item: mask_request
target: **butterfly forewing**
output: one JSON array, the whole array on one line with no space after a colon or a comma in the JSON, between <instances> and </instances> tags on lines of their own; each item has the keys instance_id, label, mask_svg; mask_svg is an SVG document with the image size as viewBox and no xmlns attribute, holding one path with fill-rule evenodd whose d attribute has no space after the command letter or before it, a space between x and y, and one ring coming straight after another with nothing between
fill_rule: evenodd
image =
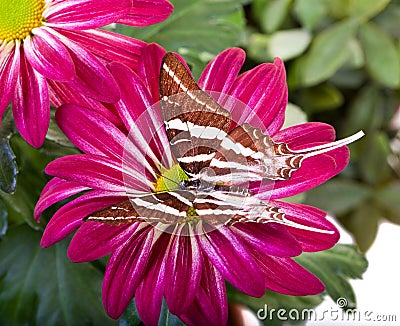
<instances>
[{"instance_id":1,"label":"butterfly forewing","mask_svg":"<svg viewBox=\"0 0 400 326\"><path fill-rule=\"evenodd\" d=\"M222 107L210 96L205 92L200 89L187 69L173 53L167 53L163 59L160 76L160 86L161 108L167 135L174 153L178 161L184 170L193 176L197 175L203 167L207 167L218 149L221 141L225 136L229 129L231 124L231 116L229 112Z\"/></svg>"},{"instance_id":2,"label":"butterfly forewing","mask_svg":"<svg viewBox=\"0 0 400 326\"><path fill-rule=\"evenodd\" d=\"M255 128L246 123L231 130L221 143L219 149L211 161L209 167L201 177L210 182L214 179L217 182L224 182L234 184L240 184L245 182L258 181L265 179L272 180L283 180L287 179L291 176L292 172L299 168L304 156L289 150L285 143L276 143L267 135L263 133L259 128ZM212 175L206 175L211 169Z\"/></svg>"}]
</instances>

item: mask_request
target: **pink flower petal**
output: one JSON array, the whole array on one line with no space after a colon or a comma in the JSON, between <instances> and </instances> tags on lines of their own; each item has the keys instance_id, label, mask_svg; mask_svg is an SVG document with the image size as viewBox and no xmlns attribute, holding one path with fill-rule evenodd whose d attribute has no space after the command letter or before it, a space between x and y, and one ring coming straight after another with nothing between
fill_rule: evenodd
<instances>
[{"instance_id":1,"label":"pink flower petal","mask_svg":"<svg viewBox=\"0 0 400 326\"><path fill-rule=\"evenodd\" d=\"M118 226L114 225L109 225L97 222L86 221L88 222L83 223L75 234L68 248L68 257L74 262L86 262L98 259L109 254L128 241L138 226L138 223L130 224L123 224Z\"/></svg>"},{"instance_id":2,"label":"pink flower petal","mask_svg":"<svg viewBox=\"0 0 400 326\"><path fill-rule=\"evenodd\" d=\"M37 148L42 145L49 126L50 116L50 106L46 79L36 72L25 58L24 52L21 52L20 73L16 86L16 90L13 102L13 112L15 123L22 137L32 146Z\"/></svg>"},{"instance_id":3,"label":"pink flower petal","mask_svg":"<svg viewBox=\"0 0 400 326\"><path fill-rule=\"evenodd\" d=\"M305 123L289 127L278 132L274 135L273 140L278 143L280 142L284 142L288 144L289 148L293 150L299 148L303 148L307 144L318 142L330 142L335 140L335 131L333 127L329 125L324 123L314 122Z\"/></svg>"},{"instance_id":4,"label":"pink flower petal","mask_svg":"<svg viewBox=\"0 0 400 326\"><path fill-rule=\"evenodd\" d=\"M144 47L147 46L145 42L123 35L104 30L96 29L97 30L77 31L68 31L66 30L62 31L63 35L78 43L97 57L106 62L112 62L114 61L122 63L126 65L131 69L136 70L138 62Z\"/></svg>"},{"instance_id":5,"label":"pink flower petal","mask_svg":"<svg viewBox=\"0 0 400 326\"><path fill-rule=\"evenodd\" d=\"M167 258L166 267L165 298L169 309L173 314L177 315L185 311L192 303L196 295L200 282L202 271L202 258L196 238L196 237L190 235L186 225L184 231L179 232L179 234L172 238L172 244ZM190 276L190 282L182 282L189 274Z\"/></svg>"},{"instance_id":6,"label":"pink flower petal","mask_svg":"<svg viewBox=\"0 0 400 326\"><path fill-rule=\"evenodd\" d=\"M309 190L325 182L339 173L347 166L349 159L349 152L348 147L344 146L324 154L308 158L304 160L300 169L296 171L294 171L290 179L275 182L274 187L272 190L270 184L266 187L254 188L252 189L260 199L272 199L289 197Z\"/></svg>"},{"instance_id":7,"label":"pink flower petal","mask_svg":"<svg viewBox=\"0 0 400 326\"><path fill-rule=\"evenodd\" d=\"M146 227L140 232L136 232L113 252L108 263L103 283L102 295L103 299L103 303L108 315L115 319L119 318L126 308L132 299L140 281L143 279L146 266L153 239L154 228ZM156 290L156 285L151 283L149 291ZM156 317L158 321L158 315Z\"/></svg>"},{"instance_id":8,"label":"pink flower petal","mask_svg":"<svg viewBox=\"0 0 400 326\"><path fill-rule=\"evenodd\" d=\"M117 1L109 0L66 0L64 1L52 2L47 8L44 13L44 17L46 18L46 25L48 26L76 30L95 28L107 25L115 22L120 18L129 13L132 4L131 0L121 0Z\"/></svg>"},{"instance_id":9,"label":"pink flower petal","mask_svg":"<svg viewBox=\"0 0 400 326\"><path fill-rule=\"evenodd\" d=\"M287 231L284 226L271 223L266 224L250 223L235 223L231 228L245 243L256 250L262 251L266 254L275 256L288 257L296 256L302 253L302 248L290 232Z\"/></svg>"},{"instance_id":10,"label":"pink flower petal","mask_svg":"<svg viewBox=\"0 0 400 326\"><path fill-rule=\"evenodd\" d=\"M77 194L81 192L89 189L89 188L76 183L70 182L62 179L56 178L52 178L46 185L43 189L39 199L35 207L34 212L34 218L39 222L40 216L45 210L52 205L73 195Z\"/></svg>"},{"instance_id":11,"label":"pink flower petal","mask_svg":"<svg viewBox=\"0 0 400 326\"><path fill-rule=\"evenodd\" d=\"M121 100L116 103L116 107L126 127L130 132L130 137L134 146L140 151L141 155L145 155L157 165L162 164L169 168L171 159L170 148L168 140L166 136L160 111L157 106L152 107L152 101L151 96L141 81L139 76L134 73L124 65L117 63L113 63L108 66L121 87Z\"/></svg>"},{"instance_id":12,"label":"pink flower petal","mask_svg":"<svg viewBox=\"0 0 400 326\"><path fill-rule=\"evenodd\" d=\"M136 307L140 318L145 325L157 325L159 319L165 284L165 262L166 264L165 249L169 246L170 236L171 235L163 233L153 246L151 255L148 262L146 273L143 277L142 281L138 287L135 296Z\"/></svg>"},{"instance_id":13,"label":"pink flower petal","mask_svg":"<svg viewBox=\"0 0 400 326\"><path fill-rule=\"evenodd\" d=\"M283 122L283 116L287 103L287 98L288 94L285 75L285 69L283 63L280 59L276 58L273 64L269 63L260 65L240 75L230 90L230 95L241 101L248 106L248 110L243 112L241 120L238 123L246 122L254 126L258 126L258 122L260 118L265 127L265 131L272 137L281 127ZM279 120L279 125L273 122Z\"/></svg>"},{"instance_id":14,"label":"pink flower petal","mask_svg":"<svg viewBox=\"0 0 400 326\"><path fill-rule=\"evenodd\" d=\"M284 294L300 296L305 295L312 295L320 293L326 288L321 281L314 275L289 258L278 257L274 257L266 255L262 252L258 252L254 254L254 258L258 263L264 274L266 287L271 290Z\"/></svg>"},{"instance_id":15,"label":"pink flower petal","mask_svg":"<svg viewBox=\"0 0 400 326\"><path fill-rule=\"evenodd\" d=\"M13 96L14 91L17 80L20 73L20 48L19 43L15 45L11 42L7 44L4 44L0 51L0 113L0 123L3 114L7 108Z\"/></svg>"},{"instance_id":16,"label":"pink flower petal","mask_svg":"<svg viewBox=\"0 0 400 326\"><path fill-rule=\"evenodd\" d=\"M116 107L121 117L125 124L127 130L131 129L137 119L153 104L149 93L142 83L139 77L127 67L119 63L114 62L108 65L109 68L121 89L121 98Z\"/></svg>"},{"instance_id":17,"label":"pink flower petal","mask_svg":"<svg viewBox=\"0 0 400 326\"><path fill-rule=\"evenodd\" d=\"M203 262L203 273L200 286L197 292L197 295L193 304L189 307L185 313L179 315L186 325L203 325L218 326L227 324L228 312L228 306L224 279L216 268L204 257Z\"/></svg>"},{"instance_id":18,"label":"pink flower petal","mask_svg":"<svg viewBox=\"0 0 400 326\"><path fill-rule=\"evenodd\" d=\"M97 112L74 105L69 105L67 104L60 107L56 112L56 120L61 129L64 133L79 149L88 154L91 154L107 156L118 160L122 160L124 150L123 146L127 138L125 134L123 133L105 118L101 117ZM95 142L92 135L96 135L96 140Z\"/></svg>"},{"instance_id":19,"label":"pink flower petal","mask_svg":"<svg viewBox=\"0 0 400 326\"><path fill-rule=\"evenodd\" d=\"M227 94L232 86L245 60L245 52L239 48L230 48L217 55L206 67L202 73L198 83L201 89Z\"/></svg>"},{"instance_id":20,"label":"pink flower petal","mask_svg":"<svg viewBox=\"0 0 400 326\"><path fill-rule=\"evenodd\" d=\"M62 157L50 162L46 167L45 172L50 175L54 176L92 188L120 192L124 192L126 188L124 183L122 171L121 161L101 156L86 154L77 154Z\"/></svg>"},{"instance_id":21,"label":"pink flower petal","mask_svg":"<svg viewBox=\"0 0 400 326\"><path fill-rule=\"evenodd\" d=\"M280 207L285 214L287 219L296 223L310 227L330 232L331 233L315 232L311 231L288 226L285 226L288 231L292 234L301 245L303 251L312 252L326 250L332 247L338 242L340 235L335 226L326 219L326 212L310 206L279 201L271 201L271 204L277 207Z\"/></svg>"},{"instance_id":22,"label":"pink flower petal","mask_svg":"<svg viewBox=\"0 0 400 326\"><path fill-rule=\"evenodd\" d=\"M239 237L232 232L229 228L222 226L221 228L212 230L200 230L205 233L199 236L201 246L208 258L216 267L226 280L241 291L251 296L260 297L265 293L265 289L260 272L257 266L251 256L247 247L240 241Z\"/></svg>"},{"instance_id":23,"label":"pink flower petal","mask_svg":"<svg viewBox=\"0 0 400 326\"><path fill-rule=\"evenodd\" d=\"M64 36L62 30L58 30L46 28L46 30L59 39L69 49L69 53L75 65L76 76L74 80L67 82L77 92L81 92L85 95L100 101L110 103L116 102L120 97L118 85L116 83L113 77L101 61L82 46L72 41L66 36Z\"/></svg>"},{"instance_id":24,"label":"pink flower petal","mask_svg":"<svg viewBox=\"0 0 400 326\"><path fill-rule=\"evenodd\" d=\"M159 80L160 70L162 59L166 52L162 47L155 43L151 43L144 48L138 64L138 70L137 72L146 87L150 92L153 103L158 102L160 98L159 89Z\"/></svg>"},{"instance_id":25,"label":"pink flower petal","mask_svg":"<svg viewBox=\"0 0 400 326\"><path fill-rule=\"evenodd\" d=\"M140 27L158 23L167 19L174 9L172 4L166 0L134 0L133 5L128 15L126 15L122 18L118 20L118 23L127 25L136 26Z\"/></svg>"},{"instance_id":26,"label":"pink flower petal","mask_svg":"<svg viewBox=\"0 0 400 326\"><path fill-rule=\"evenodd\" d=\"M105 105L82 94L77 92L70 84L48 80L50 100L55 107L59 107L63 104L72 103L79 105L83 107L92 109L100 114L112 123L118 127L122 126L121 120L118 114L115 109L111 106L106 107Z\"/></svg>"},{"instance_id":27,"label":"pink flower petal","mask_svg":"<svg viewBox=\"0 0 400 326\"><path fill-rule=\"evenodd\" d=\"M38 28L34 30L34 37L27 37L24 41L24 49L26 57L34 69L47 78L55 80L60 80L65 81L72 80L75 76L75 71L74 64L69 53L63 44L55 37L44 29Z\"/></svg>"},{"instance_id":28,"label":"pink flower petal","mask_svg":"<svg viewBox=\"0 0 400 326\"><path fill-rule=\"evenodd\" d=\"M48 247L60 241L69 235L83 223L83 218L98 210L105 208L111 205L127 199L122 194L118 194L101 191L92 191L85 194L61 207L53 216L47 225L41 240L41 247Z\"/></svg>"}]
</instances>

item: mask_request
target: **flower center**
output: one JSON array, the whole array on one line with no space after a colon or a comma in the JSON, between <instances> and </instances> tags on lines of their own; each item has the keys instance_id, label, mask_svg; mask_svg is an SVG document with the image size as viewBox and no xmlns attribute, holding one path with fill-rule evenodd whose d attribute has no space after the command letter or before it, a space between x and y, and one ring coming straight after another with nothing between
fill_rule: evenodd
<instances>
[{"instance_id":1,"label":"flower center","mask_svg":"<svg viewBox=\"0 0 400 326\"><path fill-rule=\"evenodd\" d=\"M161 172L161 176L158 177L155 183L155 187L154 192L163 192L174 191L179 189L179 183L184 180L189 180L189 178L179 165L180 164L175 164L169 169L163 169Z\"/></svg>"},{"instance_id":2,"label":"flower center","mask_svg":"<svg viewBox=\"0 0 400 326\"><path fill-rule=\"evenodd\" d=\"M176 164L169 169L165 169L157 179L155 183L155 187L154 192L165 192L174 191L179 189L179 185L182 181L191 179L187 175L178 164ZM189 224L194 225L198 223L201 219L193 206L188 209L186 216L177 223L179 224Z\"/></svg>"},{"instance_id":3,"label":"flower center","mask_svg":"<svg viewBox=\"0 0 400 326\"><path fill-rule=\"evenodd\" d=\"M31 34L31 30L42 25L43 19L42 15L45 8L45 2L42 0L0 0L0 41L22 40Z\"/></svg>"},{"instance_id":4,"label":"flower center","mask_svg":"<svg viewBox=\"0 0 400 326\"><path fill-rule=\"evenodd\" d=\"M197 224L201 219L200 217L193 206L188 209L185 219L184 217L179 223L180 224L185 224L185 223L193 225Z\"/></svg>"}]
</instances>

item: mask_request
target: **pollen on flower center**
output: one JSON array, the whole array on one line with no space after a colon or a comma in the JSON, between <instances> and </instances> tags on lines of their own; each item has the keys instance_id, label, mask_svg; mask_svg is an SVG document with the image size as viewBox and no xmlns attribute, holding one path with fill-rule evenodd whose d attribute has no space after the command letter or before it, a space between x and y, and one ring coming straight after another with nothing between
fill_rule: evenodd
<instances>
[{"instance_id":1,"label":"pollen on flower center","mask_svg":"<svg viewBox=\"0 0 400 326\"><path fill-rule=\"evenodd\" d=\"M193 206L188 209L188 210L185 218L182 219L179 223L179 224L183 224L187 223L193 225L197 224L201 219L200 217Z\"/></svg>"},{"instance_id":2,"label":"pollen on flower center","mask_svg":"<svg viewBox=\"0 0 400 326\"><path fill-rule=\"evenodd\" d=\"M30 35L33 29L42 25L43 19L42 15L45 8L45 2L42 0L0 0L0 41L24 40L29 35Z\"/></svg>"}]
</instances>

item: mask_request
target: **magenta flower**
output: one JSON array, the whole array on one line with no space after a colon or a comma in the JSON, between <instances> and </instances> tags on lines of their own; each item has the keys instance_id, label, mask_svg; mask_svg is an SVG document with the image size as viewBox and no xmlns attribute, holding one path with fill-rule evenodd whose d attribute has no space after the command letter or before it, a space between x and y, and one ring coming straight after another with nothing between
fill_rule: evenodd
<instances>
[{"instance_id":1,"label":"magenta flower","mask_svg":"<svg viewBox=\"0 0 400 326\"><path fill-rule=\"evenodd\" d=\"M308 295L323 292L324 286L319 279L291 259L304 251L311 252L329 249L339 240L338 230L326 219L326 213L314 207L286 202L278 199L297 194L317 186L342 171L348 162L349 152L346 145L306 159L288 180L276 181L273 189L251 186L254 197L262 200L269 197L268 204L279 209L285 216L287 223L235 223L214 228L200 221L181 223L142 222L138 221L119 225L112 225L83 219L111 205L129 205L127 193L132 197L159 191L169 179L182 174L168 142L159 110L150 106L159 99L158 81L161 59L165 52L157 46L149 45L144 50L136 74L116 62L109 66L116 80L121 86L121 98L115 107L123 121L123 126L118 126L90 110L74 105L65 105L57 110L56 119L62 130L84 154L62 157L50 163L45 172L54 177L44 189L35 210L37 220L46 208L73 195L83 193L59 209L47 225L41 243L44 248L64 238L78 228L69 247L68 256L74 262L90 261L111 254L105 274L103 286L103 302L108 315L118 319L134 296L140 317L146 325L156 325L164 297L170 311L189 325L222 325L227 323L227 300L225 286L225 280L247 295L261 297L267 289L290 295ZM281 60L260 65L238 76L245 58L244 51L232 47L213 59L200 77L199 84L202 89L227 94L239 99L250 108L244 114L241 123L255 121L257 116L263 121L265 131L277 142L286 142L291 149L303 149L334 141L335 133L330 125L319 123L307 123L281 130L287 101L287 90L284 67ZM131 130L129 138L126 130ZM226 108L234 110L227 104Z\"/></svg>"},{"instance_id":2,"label":"magenta flower","mask_svg":"<svg viewBox=\"0 0 400 326\"><path fill-rule=\"evenodd\" d=\"M104 102L116 102L119 98L119 90L112 76L103 64L110 61L118 61L135 68L144 42L99 29L97 28L114 22L140 26L156 23L167 18L172 11L172 5L166 0L121 0L117 1L103 0L84 0L80 1L62 0L15 0L1 2L0 19L0 119L12 99L15 124L23 138L34 147L41 147L49 125L50 111L49 96L63 92L63 87Z\"/></svg>"}]
</instances>

